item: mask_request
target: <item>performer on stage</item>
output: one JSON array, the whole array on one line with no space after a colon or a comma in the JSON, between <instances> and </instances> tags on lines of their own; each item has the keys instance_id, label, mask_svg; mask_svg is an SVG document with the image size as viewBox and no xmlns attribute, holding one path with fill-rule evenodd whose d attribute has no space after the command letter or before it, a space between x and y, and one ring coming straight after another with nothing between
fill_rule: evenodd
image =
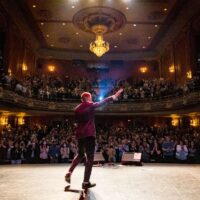
<instances>
[{"instance_id":1,"label":"performer on stage","mask_svg":"<svg viewBox=\"0 0 200 200\"><path fill-rule=\"evenodd\" d=\"M78 141L78 153L73 160L68 172L65 176L65 178L66 182L70 183L71 179L71 176L73 171L80 161L84 158L86 153L86 161L85 166L84 179L82 184L82 188L85 189L90 188L95 186L97 185L93 183L90 183L90 178L93 164L95 147L95 141L96 131L94 117L95 109L113 100L116 100L118 97L123 91L123 89L118 90L114 95L110 96L99 102L94 103L92 100L92 96L89 92L85 92L81 94L81 99L82 103L79 104L75 109L75 116L77 124L76 137Z\"/></svg>"}]
</instances>

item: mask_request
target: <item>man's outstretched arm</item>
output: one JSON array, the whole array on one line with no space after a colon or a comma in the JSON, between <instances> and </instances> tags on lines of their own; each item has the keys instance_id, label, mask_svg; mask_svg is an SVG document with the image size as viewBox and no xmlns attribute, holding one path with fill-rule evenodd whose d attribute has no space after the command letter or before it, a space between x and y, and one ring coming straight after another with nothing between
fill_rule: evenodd
<instances>
[{"instance_id":1,"label":"man's outstretched arm","mask_svg":"<svg viewBox=\"0 0 200 200\"><path fill-rule=\"evenodd\" d=\"M113 95L106 98L101 101L94 103L93 106L95 108L99 107L111 101L116 100L117 100L117 99L121 94L123 91L122 87L121 89L120 89Z\"/></svg>"}]
</instances>

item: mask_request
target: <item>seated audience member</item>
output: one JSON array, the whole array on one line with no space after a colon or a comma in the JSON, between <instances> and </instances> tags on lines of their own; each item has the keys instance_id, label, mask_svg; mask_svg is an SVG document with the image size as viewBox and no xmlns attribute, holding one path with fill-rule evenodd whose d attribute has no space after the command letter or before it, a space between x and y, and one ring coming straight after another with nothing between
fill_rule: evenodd
<instances>
[{"instance_id":1,"label":"seated audience member","mask_svg":"<svg viewBox=\"0 0 200 200\"><path fill-rule=\"evenodd\" d=\"M176 158L181 161L183 161L187 160L188 153L188 149L186 145L183 144L183 141L181 141L177 144L176 149Z\"/></svg>"},{"instance_id":2,"label":"seated audience member","mask_svg":"<svg viewBox=\"0 0 200 200\"><path fill-rule=\"evenodd\" d=\"M165 139L162 144L163 157L167 162L171 162L173 161L174 151L174 145L172 141L170 140L170 136L165 136Z\"/></svg>"}]
</instances>

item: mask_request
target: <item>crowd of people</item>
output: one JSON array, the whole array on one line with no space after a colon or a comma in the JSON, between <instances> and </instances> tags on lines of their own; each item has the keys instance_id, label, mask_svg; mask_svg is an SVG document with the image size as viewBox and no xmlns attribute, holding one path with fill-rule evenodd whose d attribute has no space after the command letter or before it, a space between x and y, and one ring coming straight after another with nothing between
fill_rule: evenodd
<instances>
[{"instance_id":1,"label":"crowd of people","mask_svg":"<svg viewBox=\"0 0 200 200\"><path fill-rule=\"evenodd\" d=\"M95 101L99 101L99 91L106 96L112 93L122 87L124 90L123 94L120 98L120 101L127 101L148 100L168 98L171 97L185 95L190 92L195 91L200 89L200 77L194 77L190 79L183 86L179 86L166 80L162 78L157 78L150 80L141 79L139 80L131 79L119 80L115 80L111 78L102 79L96 78L83 78L73 79L68 76L66 76L63 78L56 76L38 75L30 76L26 76L20 81L13 77L5 74L2 74L0 78L0 85L16 92L27 97L40 99L41 100L51 100L55 101L76 100L80 99L80 95L83 91L87 91L91 93Z\"/></svg>"},{"instance_id":2,"label":"crowd of people","mask_svg":"<svg viewBox=\"0 0 200 200\"><path fill-rule=\"evenodd\" d=\"M124 152L140 152L142 155L142 162L179 162L200 163L200 129L191 127L183 128L185 127L159 127L128 125L125 127L119 127L115 124L110 124L102 123L97 125L96 152L101 152L106 162L111 163L120 163ZM30 163L68 163L72 161L77 151L77 142L74 133L75 126L70 122L66 121L62 123L58 123L54 125L42 126L37 125L31 127L25 126L9 127L11 126L4 127L0 133L0 163L9 163L13 164Z\"/></svg>"}]
</instances>

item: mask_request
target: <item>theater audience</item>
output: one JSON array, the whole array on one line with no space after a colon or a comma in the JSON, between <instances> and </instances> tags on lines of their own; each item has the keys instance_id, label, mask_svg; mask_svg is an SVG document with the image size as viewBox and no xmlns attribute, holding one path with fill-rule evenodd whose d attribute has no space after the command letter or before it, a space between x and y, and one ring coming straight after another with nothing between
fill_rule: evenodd
<instances>
[{"instance_id":1,"label":"theater audience","mask_svg":"<svg viewBox=\"0 0 200 200\"><path fill-rule=\"evenodd\" d=\"M120 163L124 152L142 152L142 162L182 162L195 163L200 162L200 129L191 127L183 128L185 127L156 127L136 125L130 125L126 127L119 127L115 124L99 123L101 124L97 124L97 130L96 151L102 153L106 161L111 163L115 162ZM51 124L43 126L36 126L30 127L26 126L10 127L4 127L0 134L0 163L10 163L14 164L27 163L67 163L71 161L77 152L77 144L75 139L73 122L66 121L59 124Z\"/></svg>"}]
</instances>

